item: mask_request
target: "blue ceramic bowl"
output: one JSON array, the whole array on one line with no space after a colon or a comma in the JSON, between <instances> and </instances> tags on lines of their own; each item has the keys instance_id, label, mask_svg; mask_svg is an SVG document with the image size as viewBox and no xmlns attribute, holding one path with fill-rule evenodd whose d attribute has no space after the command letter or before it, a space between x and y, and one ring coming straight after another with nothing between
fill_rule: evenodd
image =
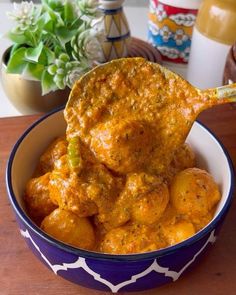
<instances>
[{"instance_id":1,"label":"blue ceramic bowl","mask_svg":"<svg viewBox=\"0 0 236 295\"><path fill-rule=\"evenodd\" d=\"M212 133L199 123L195 123L187 140L192 146L196 153L199 167L206 168L214 177L221 189L222 198L219 204L214 218L206 227L189 239L174 246L160 250L142 254L124 255L112 255L92 252L75 248L52 238L35 225L26 214L22 197L27 180L31 177L40 155L54 138L65 133L66 125L63 116L63 110L60 109L43 117L31 126L20 138L15 145L9 159L7 170L7 185L9 198L16 215L21 234L35 255L53 272L79 285L100 290L116 292L123 291L135 291L153 288L178 279L195 262L199 259L203 252L215 242L219 229L231 203L233 191L233 170L230 158L222 146Z\"/></svg>"}]
</instances>

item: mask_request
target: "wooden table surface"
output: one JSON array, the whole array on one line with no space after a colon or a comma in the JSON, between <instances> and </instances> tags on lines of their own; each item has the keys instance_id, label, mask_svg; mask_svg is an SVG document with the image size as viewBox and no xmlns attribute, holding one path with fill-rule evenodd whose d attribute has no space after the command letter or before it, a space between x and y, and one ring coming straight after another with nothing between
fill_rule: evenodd
<instances>
[{"instance_id":1,"label":"wooden table surface","mask_svg":"<svg viewBox=\"0 0 236 295\"><path fill-rule=\"evenodd\" d=\"M20 235L13 212L7 197L5 182L5 169L8 157L13 145L17 139L27 127L39 117L39 115L28 116L0 119L0 231L0 295L39 295L43 294L52 295L65 295L80 294L78 295L111 294L108 292L103 292L87 289L76 285L65 280L49 271L31 252ZM162 294L169 295L173 294L210 295L236 294L236 200L234 200L231 208L223 226L220 236L215 245L191 271L174 283L155 289L144 292L130 293L133 294L147 295ZM205 112L200 116L200 120L207 126L212 129L228 150L235 165L236 165L236 109L228 105L224 105Z\"/></svg>"}]
</instances>

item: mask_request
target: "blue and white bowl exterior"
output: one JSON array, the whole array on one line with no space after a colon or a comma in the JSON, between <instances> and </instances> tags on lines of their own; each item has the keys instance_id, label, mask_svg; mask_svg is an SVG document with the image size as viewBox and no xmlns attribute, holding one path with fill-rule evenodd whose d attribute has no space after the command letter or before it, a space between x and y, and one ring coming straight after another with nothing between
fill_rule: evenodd
<instances>
[{"instance_id":1,"label":"blue and white bowl exterior","mask_svg":"<svg viewBox=\"0 0 236 295\"><path fill-rule=\"evenodd\" d=\"M189 266L197 260L200 256L216 239L215 230L205 235L198 241L193 244L170 252L163 256L155 252L146 259L144 254L130 260L120 260L116 258L112 259L104 259L95 257L86 257L86 254L79 255L72 252L67 252L54 245L49 246L47 242L28 228L20 221L21 234L25 239L27 243L36 256L50 269L55 273L73 282L86 287L99 290L116 292L125 291L139 291L157 287L164 284L175 281L180 277Z\"/></svg>"},{"instance_id":2,"label":"blue and white bowl exterior","mask_svg":"<svg viewBox=\"0 0 236 295\"><path fill-rule=\"evenodd\" d=\"M115 292L134 291L140 291L160 286L166 283L175 281L194 263L198 260L202 253L215 242L218 231L229 208L232 199L233 191L233 181L234 177L231 161L224 149L217 139L204 127L198 123L195 123L189 137L188 141L193 144L196 154L201 153L203 157L199 156L199 165L206 167L214 175L221 187L222 193L222 201L217 210L216 215L211 223L198 233L189 239L177 245L161 250L142 254L124 255L112 255L92 252L78 249L64 244L52 238L42 231L29 219L25 213L22 198L24 187L29 175L33 173L34 167L32 165L35 155L30 155L27 145L32 144L31 149L33 152L41 141L41 146L36 153L36 159L44 149L47 144L55 137L65 132L65 124L63 120L62 109L51 114L47 115L38 121L26 131L16 144L10 156L7 171L7 185L9 198L14 209L19 226L21 234L35 255L50 269L56 274L79 285L99 290ZM208 162L204 155L204 151L200 151L199 142L199 138L192 140L198 135L202 135L203 140L209 138L203 145L215 143ZM29 169L24 175L23 170L19 175L20 163L24 159L26 170ZM211 164L212 158L217 149L218 153L214 155L215 159L214 163ZM218 164L222 166L218 170L215 168ZM48 138L43 144L43 138ZM208 149L205 153L210 154ZM210 170L215 169L215 172Z\"/></svg>"}]
</instances>

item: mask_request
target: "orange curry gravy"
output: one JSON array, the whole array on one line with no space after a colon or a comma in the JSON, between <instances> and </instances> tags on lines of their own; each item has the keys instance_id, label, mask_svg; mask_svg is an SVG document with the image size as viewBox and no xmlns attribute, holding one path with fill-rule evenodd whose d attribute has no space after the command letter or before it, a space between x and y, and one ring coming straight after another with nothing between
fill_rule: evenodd
<instances>
[{"instance_id":1,"label":"orange curry gravy","mask_svg":"<svg viewBox=\"0 0 236 295\"><path fill-rule=\"evenodd\" d=\"M65 110L65 117L68 125L67 130L67 138L78 136L89 148L100 162L104 164L110 169L120 174L126 174L131 172L146 171L157 174L162 173L169 165L174 151L183 144L191 127L199 112L217 102L205 93L202 93L180 77L154 63L148 62L141 58L128 58L116 60L96 68L77 81L71 93L70 98Z\"/></svg>"},{"instance_id":2,"label":"orange curry gravy","mask_svg":"<svg viewBox=\"0 0 236 295\"><path fill-rule=\"evenodd\" d=\"M199 94L192 86L175 76L165 76L161 69L141 59L127 59L119 64L115 62L97 68L77 82L72 91L65 113L65 117L68 125L66 138L58 138L52 143L41 157L35 176L27 184L25 196L26 205L30 216L46 232L59 240L77 247L108 253L123 254L151 251L172 245L184 240L193 235L202 228L212 219L215 208L220 198L218 187L209 173L196 167L195 156L191 147L183 143L187 133L197 113L204 105L196 98Z\"/></svg>"}]
</instances>

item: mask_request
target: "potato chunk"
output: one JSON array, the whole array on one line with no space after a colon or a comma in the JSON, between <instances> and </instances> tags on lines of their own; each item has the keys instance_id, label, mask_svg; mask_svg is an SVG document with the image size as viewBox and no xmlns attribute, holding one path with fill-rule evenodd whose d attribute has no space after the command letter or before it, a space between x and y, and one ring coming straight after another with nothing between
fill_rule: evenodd
<instances>
[{"instance_id":1,"label":"potato chunk","mask_svg":"<svg viewBox=\"0 0 236 295\"><path fill-rule=\"evenodd\" d=\"M99 221L104 224L107 229L118 227L126 223L131 220L131 221L146 225L155 223L162 215L165 210L167 205L169 201L169 193L167 185L163 181L162 179L156 176L145 173L132 173L127 176L125 185L122 191L117 200L114 204L113 210L109 212L101 218L101 216L98 216Z\"/></svg>"},{"instance_id":2,"label":"potato chunk","mask_svg":"<svg viewBox=\"0 0 236 295\"><path fill-rule=\"evenodd\" d=\"M132 220L144 224L153 224L158 221L164 212L168 203L169 199L169 192L167 186L163 183L160 185L152 191L146 193L146 194L139 196L132 206Z\"/></svg>"},{"instance_id":3,"label":"potato chunk","mask_svg":"<svg viewBox=\"0 0 236 295\"><path fill-rule=\"evenodd\" d=\"M45 173L53 170L54 168L55 161L59 159L64 155L67 153L67 146L68 144L65 138L63 137L59 137L52 142L46 150L41 156L40 158L38 170L42 173Z\"/></svg>"},{"instance_id":4,"label":"potato chunk","mask_svg":"<svg viewBox=\"0 0 236 295\"><path fill-rule=\"evenodd\" d=\"M98 160L114 171L121 174L125 174L142 170L149 161L149 156L152 150L154 144L152 130L151 126L148 125L148 122L135 120L112 120L98 125L95 129L91 130L91 148Z\"/></svg>"},{"instance_id":5,"label":"potato chunk","mask_svg":"<svg viewBox=\"0 0 236 295\"><path fill-rule=\"evenodd\" d=\"M192 222L198 224L202 222L205 223L208 219L210 220L212 216L212 210L217 203L220 199L220 193L218 187L213 178L209 173L203 170L196 168L189 168L179 173L175 176L171 185L170 194L171 195L170 199L172 204L176 209L180 213L184 215L189 217Z\"/></svg>"},{"instance_id":6,"label":"potato chunk","mask_svg":"<svg viewBox=\"0 0 236 295\"><path fill-rule=\"evenodd\" d=\"M57 239L74 246L85 249L89 249L89 250L93 249L95 242L95 237L94 230L90 222L87 218L81 218L71 212L63 210L58 208L52 212L49 216L45 217L41 225L41 228L50 235Z\"/></svg>"},{"instance_id":7,"label":"potato chunk","mask_svg":"<svg viewBox=\"0 0 236 295\"><path fill-rule=\"evenodd\" d=\"M89 198L85 187L77 175L74 173L68 176L59 170L54 170L51 174L49 185L50 197L54 203L58 205L62 209L70 211L74 213L80 217L84 217L91 216L97 213L98 209L94 201Z\"/></svg>"},{"instance_id":8,"label":"potato chunk","mask_svg":"<svg viewBox=\"0 0 236 295\"><path fill-rule=\"evenodd\" d=\"M36 223L40 223L44 217L51 213L53 210L57 208L57 207L50 199L48 186L50 178L50 173L47 173L42 176L36 178L32 178L27 184L26 188L25 199L27 210L32 218Z\"/></svg>"},{"instance_id":9,"label":"potato chunk","mask_svg":"<svg viewBox=\"0 0 236 295\"><path fill-rule=\"evenodd\" d=\"M195 229L192 223L182 220L184 221L180 221L175 224L170 225L162 228L162 230L164 234L164 236L167 240L169 245L173 245L181 242L189 238L195 234Z\"/></svg>"},{"instance_id":10,"label":"potato chunk","mask_svg":"<svg viewBox=\"0 0 236 295\"><path fill-rule=\"evenodd\" d=\"M119 178L115 178L102 164L93 164L87 162L85 166L79 174L73 172L73 173L68 174L63 170L54 170L51 174L49 186L50 194L51 199L61 208L65 210L71 211L81 217L91 216L97 214L105 214L111 210L120 191L120 186L122 186L122 182Z\"/></svg>"},{"instance_id":11,"label":"potato chunk","mask_svg":"<svg viewBox=\"0 0 236 295\"><path fill-rule=\"evenodd\" d=\"M151 251L167 246L164 241L160 239L158 233L153 229L147 226L143 225L133 224L129 224L131 225L127 225L113 229L106 234L100 246L100 251L105 253L120 254L139 253Z\"/></svg>"}]
</instances>

